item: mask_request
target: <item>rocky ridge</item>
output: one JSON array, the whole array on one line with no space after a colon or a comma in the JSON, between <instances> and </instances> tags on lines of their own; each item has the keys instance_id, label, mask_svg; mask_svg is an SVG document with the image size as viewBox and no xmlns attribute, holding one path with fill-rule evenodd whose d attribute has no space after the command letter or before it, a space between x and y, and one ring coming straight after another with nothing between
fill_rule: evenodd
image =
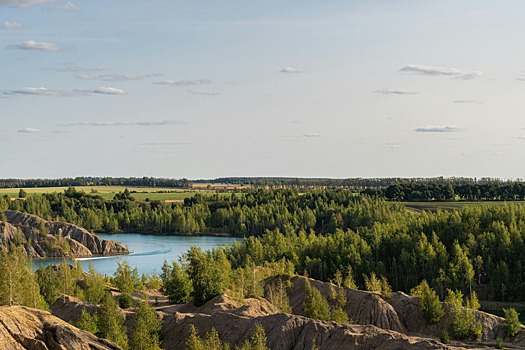
<instances>
[{"instance_id":1,"label":"rocky ridge","mask_svg":"<svg viewBox=\"0 0 525 350\"><path fill-rule=\"evenodd\" d=\"M2 306L0 309L0 345L2 349L17 350L115 350L122 350L119 346L112 342L107 340L98 338L90 333L78 329L45 311L18 306Z\"/></svg>"},{"instance_id":2,"label":"rocky ridge","mask_svg":"<svg viewBox=\"0 0 525 350\"><path fill-rule=\"evenodd\" d=\"M34 215L11 210L2 213L7 221L0 221L0 250L6 250L12 246L23 246L26 251L28 256L32 258L55 257L89 257L95 255L107 255L128 254L129 250L118 243L110 240L104 240L82 228L78 226L71 224L59 222L47 221Z\"/></svg>"}]
</instances>

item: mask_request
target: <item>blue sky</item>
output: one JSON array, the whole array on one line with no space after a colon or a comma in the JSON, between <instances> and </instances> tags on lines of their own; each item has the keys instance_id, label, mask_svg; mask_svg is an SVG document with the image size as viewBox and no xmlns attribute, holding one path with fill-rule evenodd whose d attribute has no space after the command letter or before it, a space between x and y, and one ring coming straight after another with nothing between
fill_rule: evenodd
<instances>
[{"instance_id":1,"label":"blue sky","mask_svg":"<svg viewBox=\"0 0 525 350\"><path fill-rule=\"evenodd\" d=\"M518 1L284 1L84 1L0 0L0 148L3 160L0 177L143 176L210 178L225 176L384 177L455 176L521 178L525 169L522 161L525 144L525 51L522 35L525 31L525 3Z\"/></svg>"}]
</instances>

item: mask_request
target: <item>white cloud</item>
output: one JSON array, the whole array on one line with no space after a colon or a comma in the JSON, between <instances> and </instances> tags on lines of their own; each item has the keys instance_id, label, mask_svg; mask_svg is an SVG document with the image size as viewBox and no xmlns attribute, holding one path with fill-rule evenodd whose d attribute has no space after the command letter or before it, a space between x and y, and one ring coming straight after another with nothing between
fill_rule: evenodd
<instances>
[{"instance_id":1,"label":"white cloud","mask_svg":"<svg viewBox=\"0 0 525 350\"><path fill-rule=\"evenodd\" d=\"M93 93L97 94L116 95L121 95L125 94L125 91L121 89L112 87L101 87L90 91Z\"/></svg>"},{"instance_id":2,"label":"white cloud","mask_svg":"<svg viewBox=\"0 0 525 350\"><path fill-rule=\"evenodd\" d=\"M170 80L158 81L152 83L158 85L179 86L187 86L202 85L211 84L212 81L208 79L196 79L186 80L187 79L179 81Z\"/></svg>"},{"instance_id":3,"label":"white cloud","mask_svg":"<svg viewBox=\"0 0 525 350\"><path fill-rule=\"evenodd\" d=\"M449 126L430 126L420 127L415 129L416 132L429 133L439 133L452 132L456 132L463 131L464 129L457 126L451 126L453 125Z\"/></svg>"},{"instance_id":4,"label":"white cloud","mask_svg":"<svg viewBox=\"0 0 525 350\"><path fill-rule=\"evenodd\" d=\"M68 1L68 2L56 6L55 9L65 11L79 11L80 9L80 7L73 3Z\"/></svg>"},{"instance_id":5,"label":"white cloud","mask_svg":"<svg viewBox=\"0 0 525 350\"><path fill-rule=\"evenodd\" d=\"M194 143L182 142L144 142L146 143L141 143L138 145L145 146L172 146L187 145L191 145Z\"/></svg>"},{"instance_id":6,"label":"white cloud","mask_svg":"<svg viewBox=\"0 0 525 350\"><path fill-rule=\"evenodd\" d=\"M36 88L38 87L27 87L20 89L12 90L5 92L4 93L4 94L11 95L26 95L47 96L58 96L63 95L67 92L63 91L55 90L50 90L44 87Z\"/></svg>"},{"instance_id":7,"label":"white cloud","mask_svg":"<svg viewBox=\"0 0 525 350\"><path fill-rule=\"evenodd\" d=\"M453 76L462 79L471 79L482 76L484 72L478 71L468 71L452 68L432 66L410 64L403 67L399 71L412 72L426 75L439 76Z\"/></svg>"},{"instance_id":8,"label":"white cloud","mask_svg":"<svg viewBox=\"0 0 525 350\"><path fill-rule=\"evenodd\" d=\"M310 133L306 133L302 136L310 138L320 137L321 135L318 133L314 132Z\"/></svg>"},{"instance_id":9,"label":"white cloud","mask_svg":"<svg viewBox=\"0 0 525 350\"><path fill-rule=\"evenodd\" d=\"M23 7L27 7L40 4L56 1L54 0L0 0L0 6L8 6Z\"/></svg>"},{"instance_id":10,"label":"white cloud","mask_svg":"<svg viewBox=\"0 0 525 350\"><path fill-rule=\"evenodd\" d=\"M77 79L88 80L98 80L107 82L111 82L130 81L143 80L152 77L159 76L162 74L152 74L140 75L118 74L107 74L103 75L84 75L76 76Z\"/></svg>"},{"instance_id":11,"label":"white cloud","mask_svg":"<svg viewBox=\"0 0 525 350\"><path fill-rule=\"evenodd\" d=\"M220 95L220 93L216 92L202 92L191 90L186 90L186 92L190 93L190 94L206 96L213 96Z\"/></svg>"},{"instance_id":12,"label":"white cloud","mask_svg":"<svg viewBox=\"0 0 525 350\"><path fill-rule=\"evenodd\" d=\"M28 40L21 43L7 46L8 49L32 50L43 51L58 51L61 49L56 44L49 42L40 42L32 40Z\"/></svg>"},{"instance_id":13,"label":"white cloud","mask_svg":"<svg viewBox=\"0 0 525 350\"><path fill-rule=\"evenodd\" d=\"M476 100L455 100L454 103L467 104L477 104L481 103L480 101Z\"/></svg>"},{"instance_id":14,"label":"white cloud","mask_svg":"<svg viewBox=\"0 0 525 350\"><path fill-rule=\"evenodd\" d=\"M21 129L16 132L20 133L37 133L41 131L41 129L28 127L28 128Z\"/></svg>"},{"instance_id":15,"label":"white cloud","mask_svg":"<svg viewBox=\"0 0 525 350\"><path fill-rule=\"evenodd\" d=\"M291 67L286 67L280 70L279 71L279 72L284 73L301 73L306 72L303 69Z\"/></svg>"},{"instance_id":16,"label":"white cloud","mask_svg":"<svg viewBox=\"0 0 525 350\"><path fill-rule=\"evenodd\" d=\"M116 95L121 95L125 94L125 91L121 89L112 87L102 87L90 90L83 90L79 89L75 90L58 90L48 89L44 87L26 87L26 88L11 90L2 92L2 95L35 96L48 96L67 97L89 95L95 94Z\"/></svg>"},{"instance_id":17,"label":"white cloud","mask_svg":"<svg viewBox=\"0 0 525 350\"><path fill-rule=\"evenodd\" d=\"M22 27L22 25L20 23L12 21L4 21L1 27L2 29L9 30L14 30L21 29Z\"/></svg>"},{"instance_id":18,"label":"white cloud","mask_svg":"<svg viewBox=\"0 0 525 350\"><path fill-rule=\"evenodd\" d=\"M105 71L105 69L101 68L87 68L81 67L74 63L63 63L61 68L44 68L44 70L49 70L58 72L77 73L81 73L96 72Z\"/></svg>"},{"instance_id":19,"label":"white cloud","mask_svg":"<svg viewBox=\"0 0 525 350\"><path fill-rule=\"evenodd\" d=\"M409 91L401 89L388 89L384 88L373 92L378 93L389 95L389 94L400 95L404 95L417 94L417 92Z\"/></svg>"},{"instance_id":20,"label":"white cloud","mask_svg":"<svg viewBox=\"0 0 525 350\"><path fill-rule=\"evenodd\" d=\"M183 122L174 120L165 120L161 121L145 121L129 122L113 121L91 122L82 122L62 124L58 126L73 127L81 126L102 127L128 126L140 126L144 127L157 126L180 125L184 124Z\"/></svg>"}]
</instances>

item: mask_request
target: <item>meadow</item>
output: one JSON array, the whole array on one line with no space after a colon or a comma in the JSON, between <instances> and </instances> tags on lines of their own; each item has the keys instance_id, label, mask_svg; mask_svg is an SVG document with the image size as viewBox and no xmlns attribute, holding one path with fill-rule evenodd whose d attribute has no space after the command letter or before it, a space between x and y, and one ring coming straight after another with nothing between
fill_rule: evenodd
<instances>
[{"instance_id":1,"label":"meadow","mask_svg":"<svg viewBox=\"0 0 525 350\"><path fill-rule=\"evenodd\" d=\"M231 192L222 192L218 194L222 196L230 195L234 189L227 187L215 186L201 186L190 189L164 188L156 187L140 187L118 186L79 186L75 187L76 190L84 192L88 194L99 195L105 199L112 199L117 193L122 192L127 188L136 200L182 201L186 198L193 197L196 193L208 195L214 194L218 191L222 190L226 190ZM38 195L44 193L63 192L69 187L48 187L22 188L26 191L27 196ZM18 198L20 188L0 188L0 196L7 195L12 198Z\"/></svg>"}]
</instances>

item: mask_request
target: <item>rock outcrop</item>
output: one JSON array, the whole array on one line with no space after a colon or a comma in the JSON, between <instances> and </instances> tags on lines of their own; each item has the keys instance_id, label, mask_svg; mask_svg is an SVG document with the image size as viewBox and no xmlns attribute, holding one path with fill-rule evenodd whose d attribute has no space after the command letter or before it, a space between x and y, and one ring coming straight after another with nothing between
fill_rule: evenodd
<instances>
[{"instance_id":1,"label":"rock outcrop","mask_svg":"<svg viewBox=\"0 0 525 350\"><path fill-rule=\"evenodd\" d=\"M400 292L393 293L390 298L385 298L378 293L344 288L347 299L346 311L349 317L355 324L366 325L372 325L387 330L395 331L410 336L439 338L441 332L448 329L450 321L450 311L445 303L446 314L438 323L429 325L424 319L419 309L419 299ZM483 325L480 341L494 343L498 337L507 340L514 346L525 348L525 331L512 339L506 339L504 331L500 325L504 322L503 318L480 311L473 311L476 323ZM304 316L303 303L306 294L305 287L306 278L301 276L290 277L289 299L293 314ZM328 299L329 295L329 283L309 279L310 284L317 289ZM266 281L267 284L275 283L277 278L288 278L276 276ZM480 344L478 341L472 344Z\"/></svg>"},{"instance_id":2,"label":"rock outcrop","mask_svg":"<svg viewBox=\"0 0 525 350\"><path fill-rule=\"evenodd\" d=\"M98 338L90 333L78 329L56 317L44 311L17 306L9 307L3 305L0 309L0 346L2 349L17 350L62 350L66 349L77 350L122 350L119 346L112 342L107 340Z\"/></svg>"},{"instance_id":3,"label":"rock outcrop","mask_svg":"<svg viewBox=\"0 0 525 350\"><path fill-rule=\"evenodd\" d=\"M9 210L3 213L7 221L4 222L0 221L0 250L5 250L14 245L20 245L24 247L29 257L33 258L52 257L88 257L94 255L107 255L128 254L130 251L118 243L110 240L104 240L82 228L75 225L59 222L47 221L34 215L29 214L16 211Z\"/></svg>"},{"instance_id":4,"label":"rock outcrop","mask_svg":"<svg viewBox=\"0 0 525 350\"><path fill-rule=\"evenodd\" d=\"M213 299L202 307L194 309L192 313L186 313L184 309L174 314L165 316L163 326L164 337L163 348L168 350L184 348L186 340L189 334L190 325L194 325L202 337L214 327L219 333L221 340L233 345L241 345L253 332L258 322L263 326L267 335L267 344L270 349L295 350L311 349L314 344L319 348L325 350L381 349L385 350L396 349L460 349L456 347L443 345L436 340L417 337L411 337L395 331L387 330L371 325L344 325L333 322L327 322L314 320L301 316L281 313L265 314L260 314L271 310L261 299L248 299L247 305L229 311L226 307L235 305L224 295Z\"/></svg>"}]
</instances>

